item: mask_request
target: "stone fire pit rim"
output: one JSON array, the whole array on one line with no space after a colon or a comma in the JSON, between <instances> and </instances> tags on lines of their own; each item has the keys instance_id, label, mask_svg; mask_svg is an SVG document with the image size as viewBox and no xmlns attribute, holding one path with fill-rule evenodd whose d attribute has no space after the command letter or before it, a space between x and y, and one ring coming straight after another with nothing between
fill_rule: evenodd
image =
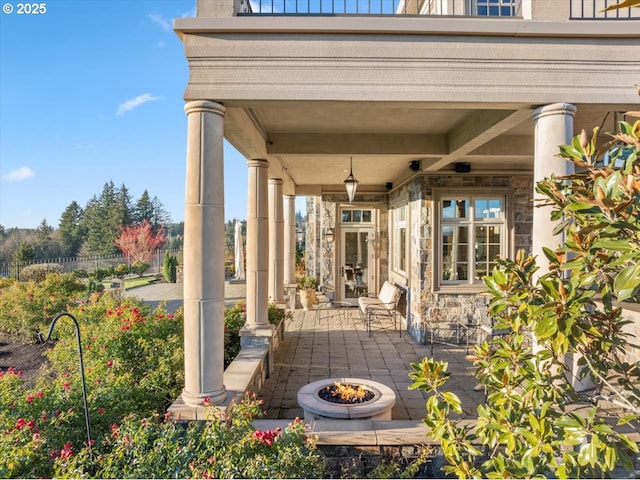
<instances>
[{"instance_id":1,"label":"stone fire pit rim","mask_svg":"<svg viewBox=\"0 0 640 480\"><path fill-rule=\"evenodd\" d=\"M316 381L303 386L297 393L298 404L306 411L325 418L348 419L362 419L374 417L385 411L389 411L396 403L396 393L384 384L369 379L346 377L335 377ZM374 398L368 402L357 404L340 404L328 402L319 397L318 392L323 388L334 384L336 382L362 386L371 390L375 393Z\"/></svg>"}]
</instances>

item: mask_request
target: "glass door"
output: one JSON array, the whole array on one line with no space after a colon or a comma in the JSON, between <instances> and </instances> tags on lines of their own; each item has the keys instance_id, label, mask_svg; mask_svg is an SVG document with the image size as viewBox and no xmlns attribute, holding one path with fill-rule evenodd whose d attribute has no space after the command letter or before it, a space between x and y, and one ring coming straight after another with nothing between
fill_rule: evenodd
<instances>
[{"instance_id":1,"label":"glass door","mask_svg":"<svg viewBox=\"0 0 640 480\"><path fill-rule=\"evenodd\" d=\"M342 300L351 303L357 304L357 298L369 292L370 285L374 286L374 269L369 267L374 265L371 258L372 252L370 246L370 241L372 237L373 229L364 227L342 228L341 241L342 262L340 267L342 290Z\"/></svg>"}]
</instances>

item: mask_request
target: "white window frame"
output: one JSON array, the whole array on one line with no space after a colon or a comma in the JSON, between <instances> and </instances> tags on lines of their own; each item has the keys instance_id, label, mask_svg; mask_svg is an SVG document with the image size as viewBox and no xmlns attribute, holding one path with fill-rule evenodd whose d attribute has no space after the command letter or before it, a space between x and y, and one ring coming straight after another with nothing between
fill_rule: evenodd
<instances>
[{"instance_id":1,"label":"white window frame","mask_svg":"<svg viewBox=\"0 0 640 480\"><path fill-rule=\"evenodd\" d=\"M434 191L434 207L435 231L433 246L434 250L433 286L435 291L444 290L467 291L480 291L486 288L482 279L476 279L476 253L475 228L481 226L500 227L500 239L499 256L506 257L512 255L513 218L513 203L510 191L500 189L488 191L483 189L465 190L444 190ZM443 251L443 228L448 226L468 226L467 251L467 279L463 280L456 279L444 280L445 262ZM474 216L475 200L488 200L490 199L500 199L503 203L503 209L501 218L482 218L476 219ZM469 200L468 217L463 219L442 219L443 202L447 200Z\"/></svg>"},{"instance_id":2,"label":"white window frame","mask_svg":"<svg viewBox=\"0 0 640 480\"><path fill-rule=\"evenodd\" d=\"M406 278L409 276L410 254L410 209L407 197L402 199L391 206L390 217L390 221L391 233L390 237L391 245L391 270L395 273ZM402 231L404 231L404 251L401 251L401 239ZM402 255L404 255L404 265L401 265Z\"/></svg>"},{"instance_id":3,"label":"white window frame","mask_svg":"<svg viewBox=\"0 0 640 480\"><path fill-rule=\"evenodd\" d=\"M521 6L521 0L467 0L467 6L468 14L472 16L493 17L514 17L519 15Z\"/></svg>"}]
</instances>

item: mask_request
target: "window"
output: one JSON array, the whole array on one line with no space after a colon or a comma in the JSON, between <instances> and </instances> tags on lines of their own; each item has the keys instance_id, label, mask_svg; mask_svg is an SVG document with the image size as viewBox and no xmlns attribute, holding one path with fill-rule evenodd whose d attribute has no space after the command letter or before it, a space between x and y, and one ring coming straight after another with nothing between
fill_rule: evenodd
<instances>
[{"instance_id":1,"label":"window","mask_svg":"<svg viewBox=\"0 0 640 480\"><path fill-rule=\"evenodd\" d=\"M392 237L392 266L393 270L406 275L408 270L408 235L407 231L408 205L404 204L392 210L392 226L393 230Z\"/></svg>"},{"instance_id":2,"label":"window","mask_svg":"<svg viewBox=\"0 0 640 480\"><path fill-rule=\"evenodd\" d=\"M439 279L441 285L480 284L484 276L490 274L495 264L496 257L505 255L507 235L505 208L506 196L462 195L442 195L439 200L440 240L441 238Z\"/></svg>"},{"instance_id":3,"label":"window","mask_svg":"<svg viewBox=\"0 0 640 480\"><path fill-rule=\"evenodd\" d=\"M471 15L476 16L514 16L518 15L517 6L520 2L519 0L471 0Z\"/></svg>"},{"instance_id":4,"label":"window","mask_svg":"<svg viewBox=\"0 0 640 480\"><path fill-rule=\"evenodd\" d=\"M352 209L342 209L342 223L372 223L372 210Z\"/></svg>"}]
</instances>

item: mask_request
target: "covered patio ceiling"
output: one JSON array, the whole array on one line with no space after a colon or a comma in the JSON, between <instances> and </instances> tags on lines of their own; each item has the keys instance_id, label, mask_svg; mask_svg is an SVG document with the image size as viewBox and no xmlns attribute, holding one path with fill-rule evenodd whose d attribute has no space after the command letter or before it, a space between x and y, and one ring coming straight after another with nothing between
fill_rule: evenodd
<instances>
[{"instance_id":1,"label":"covered patio ceiling","mask_svg":"<svg viewBox=\"0 0 640 480\"><path fill-rule=\"evenodd\" d=\"M225 138L248 158L267 158L273 166L270 176L285 178L285 193L300 195L318 195L323 193L344 192L343 180L349 174L349 160L353 157L353 173L360 182L358 192L385 192L416 174L410 167L411 162L419 161L421 171L435 174L454 172L456 162L469 162L472 173L531 173L533 168L534 128L532 112L538 105L525 104L378 102L284 101L228 102L225 120ZM605 132L613 129L615 121L623 118L620 113L628 109L629 105L578 104L574 124L576 133L602 125Z\"/></svg>"}]
</instances>

